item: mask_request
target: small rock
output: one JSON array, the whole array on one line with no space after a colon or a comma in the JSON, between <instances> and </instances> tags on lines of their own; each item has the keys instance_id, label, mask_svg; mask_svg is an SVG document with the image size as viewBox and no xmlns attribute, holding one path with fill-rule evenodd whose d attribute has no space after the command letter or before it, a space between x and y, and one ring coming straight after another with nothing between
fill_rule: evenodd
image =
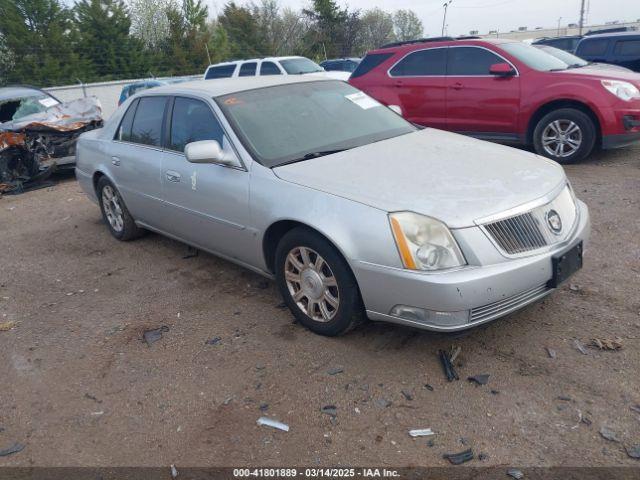
<instances>
[{"instance_id":1,"label":"small rock","mask_svg":"<svg viewBox=\"0 0 640 480\"><path fill-rule=\"evenodd\" d=\"M169 331L169 327L165 326L156 329L148 330L143 333L143 338L149 347L150 346L162 338L163 334Z\"/></svg>"},{"instance_id":2,"label":"small rock","mask_svg":"<svg viewBox=\"0 0 640 480\"><path fill-rule=\"evenodd\" d=\"M330 415L332 417L336 417L337 415L337 407L334 405L326 405L321 408L321 412L324 414Z\"/></svg>"},{"instance_id":3,"label":"small rock","mask_svg":"<svg viewBox=\"0 0 640 480\"><path fill-rule=\"evenodd\" d=\"M517 480L519 480L523 478L524 476L523 472L517 469L513 468L506 471L507 475L508 475Z\"/></svg>"},{"instance_id":4,"label":"small rock","mask_svg":"<svg viewBox=\"0 0 640 480\"><path fill-rule=\"evenodd\" d=\"M573 343L575 348L581 353L584 355L588 355L588 353L583 344L577 339L575 339Z\"/></svg>"},{"instance_id":5,"label":"small rock","mask_svg":"<svg viewBox=\"0 0 640 480\"><path fill-rule=\"evenodd\" d=\"M640 444L636 445L634 445L630 447L626 447L625 449L627 453L628 456L635 459L640 459Z\"/></svg>"},{"instance_id":6,"label":"small rock","mask_svg":"<svg viewBox=\"0 0 640 480\"><path fill-rule=\"evenodd\" d=\"M498 395L500 392L497 390L491 390L490 393L494 395Z\"/></svg>"},{"instance_id":7,"label":"small rock","mask_svg":"<svg viewBox=\"0 0 640 480\"><path fill-rule=\"evenodd\" d=\"M173 465L170 466L171 474L172 478L177 478L178 474L178 472L175 466Z\"/></svg>"},{"instance_id":8,"label":"small rock","mask_svg":"<svg viewBox=\"0 0 640 480\"><path fill-rule=\"evenodd\" d=\"M481 461L483 461L488 460L489 456L485 453L481 453L478 455L478 459Z\"/></svg>"},{"instance_id":9,"label":"small rock","mask_svg":"<svg viewBox=\"0 0 640 480\"><path fill-rule=\"evenodd\" d=\"M548 347L546 347L547 352L549 357L553 359L557 358L556 357L556 351Z\"/></svg>"},{"instance_id":10,"label":"small rock","mask_svg":"<svg viewBox=\"0 0 640 480\"><path fill-rule=\"evenodd\" d=\"M217 345L221 342L222 338L218 336L216 336L206 341L205 344L209 345L213 345L213 346Z\"/></svg>"},{"instance_id":11,"label":"small rock","mask_svg":"<svg viewBox=\"0 0 640 480\"><path fill-rule=\"evenodd\" d=\"M9 447L0 450L0 457L2 457L10 455L21 452L25 447L26 446L20 443L15 443Z\"/></svg>"},{"instance_id":12,"label":"small rock","mask_svg":"<svg viewBox=\"0 0 640 480\"><path fill-rule=\"evenodd\" d=\"M607 440L615 442L620 442L620 441L617 437L615 432L604 426L600 428L600 435Z\"/></svg>"},{"instance_id":13,"label":"small rock","mask_svg":"<svg viewBox=\"0 0 640 480\"><path fill-rule=\"evenodd\" d=\"M344 372L344 371L343 367L333 367L327 371L327 374L333 376Z\"/></svg>"},{"instance_id":14,"label":"small rock","mask_svg":"<svg viewBox=\"0 0 640 480\"><path fill-rule=\"evenodd\" d=\"M577 292L581 290L581 287L579 285L575 284L570 284L569 289L572 291Z\"/></svg>"},{"instance_id":15,"label":"small rock","mask_svg":"<svg viewBox=\"0 0 640 480\"><path fill-rule=\"evenodd\" d=\"M258 363L257 365L256 363L255 369L259 371L265 369L265 365L262 363Z\"/></svg>"},{"instance_id":16,"label":"small rock","mask_svg":"<svg viewBox=\"0 0 640 480\"><path fill-rule=\"evenodd\" d=\"M269 409L269 404L267 403L261 403L259 407L259 409L263 412L264 412Z\"/></svg>"},{"instance_id":17,"label":"small rock","mask_svg":"<svg viewBox=\"0 0 640 480\"><path fill-rule=\"evenodd\" d=\"M392 405L392 402L386 399L382 398L378 398L377 400L376 398L376 404L381 408L386 408Z\"/></svg>"},{"instance_id":18,"label":"small rock","mask_svg":"<svg viewBox=\"0 0 640 480\"><path fill-rule=\"evenodd\" d=\"M404 397L407 401L412 401L413 399L413 397L410 392L404 391L406 390L401 390L401 392Z\"/></svg>"}]
</instances>

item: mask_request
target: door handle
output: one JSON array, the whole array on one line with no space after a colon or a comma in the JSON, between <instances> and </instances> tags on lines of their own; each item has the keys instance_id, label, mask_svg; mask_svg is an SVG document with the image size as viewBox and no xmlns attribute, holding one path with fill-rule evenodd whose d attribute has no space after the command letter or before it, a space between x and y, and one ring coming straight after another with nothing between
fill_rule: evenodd
<instances>
[{"instance_id":1,"label":"door handle","mask_svg":"<svg viewBox=\"0 0 640 480\"><path fill-rule=\"evenodd\" d=\"M464 85L462 84L463 83L457 82L450 87L455 90L459 90L463 89Z\"/></svg>"},{"instance_id":2,"label":"door handle","mask_svg":"<svg viewBox=\"0 0 640 480\"><path fill-rule=\"evenodd\" d=\"M116 157L117 156L112 156L111 159L112 164L115 166L120 166L121 163L120 158Z\"/></svg>"},{"instance_id":3,"label":"door handle","mask_svg":"<svg viewBox=\"0 0 640 480\"><path fill-rule=\"evenodd\" d=\"M167 180L171 182L180 182L181 178L181 176L178 172L172 171L167 171L165 172L166 178Z\"/></svg>"}]
</instances>

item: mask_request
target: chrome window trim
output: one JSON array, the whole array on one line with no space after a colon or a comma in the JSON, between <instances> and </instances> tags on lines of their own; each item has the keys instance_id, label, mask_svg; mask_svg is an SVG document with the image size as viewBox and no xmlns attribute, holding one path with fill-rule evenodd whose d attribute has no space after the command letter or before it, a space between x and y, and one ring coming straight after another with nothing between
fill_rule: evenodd
<instances>
[{"instance_id":1,"label":"chrome window trim","mask_svg":"<svg viewBox=\"0 0 640 480\"><path fill-rule=\"evenodd\" d=\"M390 67L387 71L387 77L396 79L409 78L459 78L499 78L495 75L450 75L447 73L444 75L417 75L397 76L391 75L391 70L408 56L414 53L428 50L458 48L476 48L486 50L502 59L506 63L507 63L515 70L516 74L511 77L516 78L520 76L520 73L517 67L509 60L499 53L483 46L475 45L451 45L453 46L448 46L425 48L414 50L406 54ZM447 56L446 68L448 71L448 58Z\"/></svg>"}]
</instances>

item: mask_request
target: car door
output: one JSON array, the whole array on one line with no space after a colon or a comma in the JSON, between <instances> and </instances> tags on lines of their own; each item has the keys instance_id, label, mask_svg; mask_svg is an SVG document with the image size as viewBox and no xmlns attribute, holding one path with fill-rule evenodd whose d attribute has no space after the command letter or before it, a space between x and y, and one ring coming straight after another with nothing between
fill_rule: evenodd
<instances>
[{"instance_id":1,"label":"car door","mask_svg":"<svg viewBox=\"0 0 640 480\"><path fill-rule=\"evenodd\" d=\"M489 73L491 65L510 62L494 52L483 47L473 46L457 46L448 48L447 73L447 97L446 104L447 130L495 137L516 138L518 116L520 108L520 78L513 64L514 75L506 76L496 76Z\"/></svg>"},{"instance_id":2,"label":"car door","mask_svg":"<svg viewBox=\"0 0 640 480\"><path fill-rule=\"evenodd\" d=\"M247 260L249 251L249 235L246 228L248 220L249 174L243 167L222 126L209 103L202 99L177 95L170 106L166 124L167 140L162 162L162 194L167 213L163 227L164 231L202 248L241 260ZM237 168L220 164L196 164L188 162L184 154L185 144L203 140L217 140L226 156L237 160Z\"/></svg>"},{"instance_id":3,"label":"car door","mask_svg":"<svg viewBox=\"0 0 640 480\"><path fill-rule=\"evenodd\" d=\"M437 128L446 128L446 61L447 49L443 47L420 50L411 52L398 61L388 72L398 105L402 108L402 114L408 120L417 124Z\"/></svg>"},{"instance_id":4,"label":"car door","mask_svg":"<svg viewBox=\"0 0 640 480\"><path fill-rule=\"evenodd\" d=\"M122 119L110 148L111 174L132 216L137 220L152 226L156 225L162 217L161 183L162 139L163 118L168 98L164 96L145 96L133 101Z\"/></svg>"}]
</instances>

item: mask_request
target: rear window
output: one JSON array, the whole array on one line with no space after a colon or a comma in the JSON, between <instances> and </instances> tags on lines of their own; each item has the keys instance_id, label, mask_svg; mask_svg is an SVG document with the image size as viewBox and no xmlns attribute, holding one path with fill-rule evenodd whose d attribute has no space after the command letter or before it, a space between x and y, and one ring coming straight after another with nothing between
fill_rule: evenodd
<instances>
[{"instance_id":1,"label":"rear window","mask_svg":"<svg viewBox=\"0 0 640 480\"><path fill-rule=\"evenodd\" d=\"M130 141L136 143L153 146L161 146L161 136L164 112L166 103L166 97L144 97L139 99L138 105L133 122Z\"/></svg>"},{"instance_id":2,"label":"rear window","mask_svg":"<svg viewBox=\"0 0 640 480\"><path fill-rule=\"evenodd\" d=\"M226 65L214 67L210 67L206 72L205 79L209 79L228 78L232 76L235 70L236 66L235 64L229 64L231 65Z\"/></svg>"},{"instance_id":3,"label":"rear window","mask_svg":"<svg viewBox=\"0 0 640 480\"><path fill-rule=\"evenodd\" d=\"M241 67L239 72L239 76L241 77L248 76L255 76L257 67L257 63L255 62L250 62L248 63L244 63Z\"/></svg>"},{"instance_id":4,"label":"rear window","mask_svg":"<svg viewBox=\"0 0 640 480\"><path fill-rule=\"evenodd\" d=\"M116 133L116 139L120 141L129 142L131 141L131 130L136 109L138 104L138 100L134 100L126 112Z\"/></svg>"},{"instance_id":5,"label":"rear window","mask_svg":"<svg viewBox=\"0 0 640 480\"><path fill-rule=\"evenodd\" d=\"M352 74L350 78L356 78L362 76L366 74L383 63L394 55L394 53L378 53L376 54L370 54L366 55Z\"/></svg>"},{"instance_id":6,"label":"rear window","mask_svg":"<svg viewBox=\"0 0 640 480\"><path fill-rule=\"evenodd\" d=\"M579 48L579 56L601 56L606 54L607 49L609 41L608 39L590 39L588 40L584 40L580 43Z\"/></svg>"},{"instance_id":7,"label":"rear window","mask_svg":"<svg viewBox=\"0 0 640 480\"><path fill-rule=\"evenodd\" d=\"M323 71L321 67L317 64L309 59L305 58L295 58L293 59L285 59L280 61L280 63L284 69L288 74L303 74L321 72Z\"/></svg>"},{"instance_id":8,"label":"rear window","mask_svg":"<svg viewBox=\"0 0 640 480\"><path fill-rule=\"evenodd\" d=\"M391 69L390 74L395 77L404 76L442 76L446 74L447 48L433 48L435 49L423 50L414 52L406 56Z\"/></svg>"},{"instance_id":9,"label":"rear window","mask_svg":"<svg viewBox=\"0 0 640 480\"><path fill-rule=\"evenodd\" d=\"M615 54L621 56L640 56L640 39L638 40L626 40L618 41L615 46L614 51Z\"/></svg>"}]
</instances>

